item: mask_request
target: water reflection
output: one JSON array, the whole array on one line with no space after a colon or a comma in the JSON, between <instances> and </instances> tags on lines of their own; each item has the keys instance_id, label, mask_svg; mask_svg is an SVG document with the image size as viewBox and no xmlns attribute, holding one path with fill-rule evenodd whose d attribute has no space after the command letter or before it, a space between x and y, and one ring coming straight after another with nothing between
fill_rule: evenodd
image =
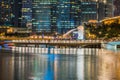
<instances>
[{"instance_id":1,"label":"water reflection","mask_svg":"<svg viewBox=\"0 0 120 80\"><path fill-rule=\"evenodd\" d=\"M119 70L120 64L120 57L119 53L120 52L116 53L102 49L97 49L91 48L93 49L88 48L84 49L80 48L72 49L73 48L65 49L56 49L50 52L53 52L49 54L44 54L45 48L42 52L41 50L43 49L33 48L32 49L26 48L28 47L22 48L21 47L16 49L10 50L0 50L0 80L119 80L120 78L120 68ZM32 51L30 54L30 49ZM57 54L52 54L55 52ZM22 51L23 50L25 51ZM36 50L38 51L35 51ZM61 53L63 54L60 54Z\"/></svg>"},{"instance_id":2,"label":"water reflection","mask_svg":"<svg viewBox=\"0 0 120 80\"><path fill-rule=\"evenodd\" d=\"M115 53L111 51L107 51L103 50L102 53L103 54L99 56L99 70L98 68L99 72L99 75L98 80L120 80L119 75L120 77L119 70L120 64L119 66L120 61L119 60L120 56L119 52L117 53Z\"/></svg>"},{"instance_id":3,"label":"water reflection","mask_svg":"<svg viewBox=\"0 0 120 80\"><path fill-rule=\"evenodd\" d=\"M0 80L13 80L14 76L13 72L14 74L14 57L12 57L12 55L5 53L7 54L1 54L4 52L0 51ZM8 55L10 56L5 56Z\"/></svg>"}]
</instances>

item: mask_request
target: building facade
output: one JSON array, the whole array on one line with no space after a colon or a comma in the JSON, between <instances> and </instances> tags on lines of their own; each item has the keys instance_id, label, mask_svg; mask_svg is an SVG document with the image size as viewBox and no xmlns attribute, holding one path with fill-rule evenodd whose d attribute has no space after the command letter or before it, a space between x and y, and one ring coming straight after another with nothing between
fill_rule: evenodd
<instances>
[{"instance_id":1,"label":"building facade","mask_svg":"<svg viewBox=\"0 0 120 80\"><path fill-rule=\"evenodd\" d=\"M67 32L67 31L72 29L80 25L81 23L81 14L80 10L82 10L80 8L81 4L80 6L80 1L76 0L59 0L59 3L57 5L57 30L59 33L63 33Z\"/></svg>"},{"instance_id":2,"label":"building facade","mask_svg":"<svg viewBox=\"0 0 120 80\"><path fill-rule=\"evenodd\" d=\"M23 27L21 25L21 21L22 11L21 13L22 7L22 0L13 0L12 3L12 14L13 12L12 25L15 27Z\"/></svg>"},{"instance_id":3,"label":"building facade","mask_svg":"<svg viewBox=\"0 0 120 80\"><path fill-rule=\"evenodd\" d=\"M113 0L33 0L32 10L33 26L33 31L36 32L45 32L43 31L49 32L53 32L55 31L59 33L64 33L70 30L71 29L75 28L80 25L84 22L88 22L90 20L95 20L99 21L107 17L112 17L113 15Z\"/></svg>"},{"instance_id":4,"label":"building facade","mask_svg":"<svg viewBox=\"0 0 120 80\"><path fill-rule=\"evenodd\" d=\"M106 7L105 8L105 13L106 13L105 17L114 17L114 0L106 0L105 3Z\"/></svg>"},{"instance_id":5,"label":"building facade","mask_svg":"<svg viewBox=\"0 0 120 80\"><path fill-rule=\"evenodd\" d=\"M81 14L83 18L81 19L83 23L84 22L94 19L93 20L101 21L99 20L101 20L108 17L113 17L114 16L113 13L113 0L81 0L81 7L82 5L81 10Z\"/></svg>"},{"instance_id":6,"label":"building facade","mask_svg":"<svg viewBox=\"0 0 120 80\"><path fill-rule=\"evenodd\" d=\"M50 32L51 28L51 21L50 23L51 17L51 4L50 0L33 0L32 5L32 28L33 32Z\"/></svg>"},{"instance_id":7,"label":"building facade","mask_svg":"<svg viewBox=\"0 0 120 80\"><path fill-rule=\"evenodd\" d=\"M51 32L65 33L70 30L77 27L83 23L83 22L87 22L90 20L95 20L99 21L107 17L112 17L113 15L113 0L9 0L11 2L8 2L8 0L2 0L0 2L0 14L1 12L0 19L0 23L1 25L3 21L3 24L6 23L4 19L7 19L3 17L6 16L8 21L8 23L10 23L15 26L20 27L25 27L28 25L26 24L31 24L32 30L34 32ZM6 6L7 8L5 8L5 4ZM8 4L10 6L7 6ZM3 4L4 2L4 6ZM10 17L7 17L8 16Z\"/></svg>"},{"instance_id":8,"label":"building facade","mask_svg":"<svg viewBox=\"0 0 120 80\"><path fill-rule=\"evenodd\" d=\"M6 0L0 0L0 25L11 25L11 16L12 12L11 7L11 2Z\"/></svg>"},{"instance_id":9,"label":"building facade","mask_svg":"<svg viewBox=\"0 0 120 80\"><path fill-rule=\"evenodd\" d=\"M96 20L98 15L96 14L98 13L97 6L97 2L96 1L88 0L90 1L86 0L82 0L81 3L81 7L82 5L81 9L81 13L82 19L81 20L82 22L86 22L92 19L95 20Z\"/></svg>"},{"instance_id":10,"label":"building facade","mask_svg":"<svg viewBox=\"0 0 120 80\"><path fill-rule=\"evenodd\" d=\"M114 16L120 16L120 0L114 0Z\"/></svg>"},{"instance_id":11,"label":"building facade","mask_svg":"<svg viewBox=\"0 0 120 80\"><path fill-rule=\"evenodd\" d=\"M32 26L28 26L26 25L32 23L32 0L22 0L22 6L21 13L22 11L21 22L21 26L24 27L30 27Z\"/></svg>"},{"instance_id":12,"label":"building facade","mask_svg":"<svg viewBox=\"0 0 120 80\"><path fill-rule=\"evenodd\" d=\"M3 26L3 25L8 26L15 26L20 27L21 23L21 20L18 19L21 17L21 14L22 16L21 11L22 5L21 0L0 0L0 25Z\"/></svg>"}]
</instances>

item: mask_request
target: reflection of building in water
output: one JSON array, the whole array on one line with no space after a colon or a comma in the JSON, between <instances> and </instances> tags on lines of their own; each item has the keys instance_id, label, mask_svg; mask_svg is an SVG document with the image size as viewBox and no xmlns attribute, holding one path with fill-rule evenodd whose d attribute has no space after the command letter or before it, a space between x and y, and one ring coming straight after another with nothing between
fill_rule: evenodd
<instances>
[{"instance_id":1,"label":"reflection of building in water","mask_svg":"<svg viewBox=\"0 0 120 80\"><path fill-rule=\"evenodd\" d=\"M0 64L1 62L0 69L0 80L114 80L112 79L120 80L119 73L120 75L120 68L119 70L120 64L120 56L118 52L117 54L109 51L105 51L104 49L97 51L100 49L83 49L79 48L81 49L77 49L76 54L66 54L69 52L64 52L64 54L32 54L20 53L17 51L12 53L14 54L13 56L10 54L3 54L1 55L0 53ZM23 50L22 47L21 50ZM99 51L99 54L98 56L98 53ZM70 52L72 52L71 50Z\"/></svg>"},{"instance_id":2,"label":"reflection of building in water","mask_svg":"<svg viewBox=\"0 0 120 80\"><path fill-rule=\"evenodd\" d=\"M119 64L115 61L118 61L115 59L119 58L116 56L118 55L110 51L104 50L102 51L101 52L102 55L99 56L99 70L98 68L99 72L99 75L98 80L111 80L115 79L116 80L120 80L118 79L117 78L116 74L117 64Z\"/></svg>"},{"instance_id":3,"label":"reflection of building in water","mask_svg":"<svg viewBox=\"0 0 120 80\"><path fill-rule=\"evenodd\" d=\"M13 80L15 79L16 80L22 80L26 79L25 80L31 79L35 80L33 79L40 80L60 80L58 79L65 80L75 80L76 78L76 74L77 76L76 71L77 71L76 68L77 70L76 61L76 57L67 55L61 56L53 54L45 54L47 55L31 56L23 56L15 57L14 61L15 60L16 61L12 64L14 64L14 76L15 76Z\"/></svg>"},{"instance_id":4,"label":"reflection of building in water","mask_svg":"<svg viewBox=\"0 0 120 80\"><path fill-rule=\"evenodd\" d=\"M84 52L85 53L84 56L85 54L84 61L84 72L85 78L84 76L85 80L91 79L92 80L97 80L97 66L98 62L96 61L97 55L96 57L97 50L95 49L85 49Z\"/></svg>"},{"instance_id":5,"label":"reflection of building in water","mask_svg":"<svg viewBox=\"0 0 120 80\"><path fill-rule=\"evenodd\" d=\"M12 57L6 57L6 55L2 56L4 55L0 55L0 80L14 80L14 58Z\"/></svg>"},{"instance_id":6,"label":"reflection of building in water","mask_svg":"<svg viewBox=\"0 0 120 80\"><path fill-rule=\"evenodd\" d=\"M76 59L77 60L75 56L69 56L71 55L67 56L65 55L61 57L58 57L58 60L55 60L54 65L54 75L55 73L54 78L56 80L60 80L58 79L63 80L76 80L77 78L77 65L76 61L77 63Z\"/></svg>"},{"instance_id":7,"label":"reflection of building in water","mask_svg":"<svg viewBox=\"0 0 120 80\"><path fill-rule=\"evenodd\" d=\"M77 54L78 54L77 57L77 62L76 60L77 64L77 68L76 71L77 69L76 73L77 71L77 76L78 80L84 80L84 57L83 53L84 55L84 50L82 49L78 49ZM82 56L81 57L81 55L82 55Z\"/></svg>"}]
</instances>

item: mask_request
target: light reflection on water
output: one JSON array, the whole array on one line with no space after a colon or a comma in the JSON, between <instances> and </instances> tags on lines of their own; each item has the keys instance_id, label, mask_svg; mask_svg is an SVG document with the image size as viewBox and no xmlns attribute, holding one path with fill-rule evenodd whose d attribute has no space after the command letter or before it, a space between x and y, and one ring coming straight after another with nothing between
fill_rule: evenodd
<instances>
[{"instance_id":1,"label":"light reflection on water","mask_svg":"<svg viewBox=\"0 0 120 80\"><path fill-rule=\"evenodd\" d=\"M80 48L73 48L59 49L57 48L51 51L50 50L50 54L46 54L46 53L48 50L47 48L43 48L43 50L40 48L36 48L18 47L18 48L10 50L0 50L0 80L120 80L120 68L119 70L120 64L120 56L119 52L115 53L111 51L108 51L103 49L99 49L91 48L93 49L88 48L84 49Z\"/></svg>"}]
</instances>

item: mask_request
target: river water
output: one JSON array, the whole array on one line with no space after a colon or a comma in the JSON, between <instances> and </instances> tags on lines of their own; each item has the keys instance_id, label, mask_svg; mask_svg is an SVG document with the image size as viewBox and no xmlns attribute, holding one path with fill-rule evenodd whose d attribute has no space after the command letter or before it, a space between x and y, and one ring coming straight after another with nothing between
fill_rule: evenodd
<instances>
[{"instance_id":1,"label":"river water","mask_svg":"<svg viewBox=\"0 0 120 80\"><path fill-rule=\"evenodd\" d=\"M50 48L52 49L45 48L41 48L23 47L14 47L11 49L1 49L0 52L0 80L120 80L120 52L118 51L113 52L113 51L103 49L93 48Z\"/></svg>"}]
</instances>

